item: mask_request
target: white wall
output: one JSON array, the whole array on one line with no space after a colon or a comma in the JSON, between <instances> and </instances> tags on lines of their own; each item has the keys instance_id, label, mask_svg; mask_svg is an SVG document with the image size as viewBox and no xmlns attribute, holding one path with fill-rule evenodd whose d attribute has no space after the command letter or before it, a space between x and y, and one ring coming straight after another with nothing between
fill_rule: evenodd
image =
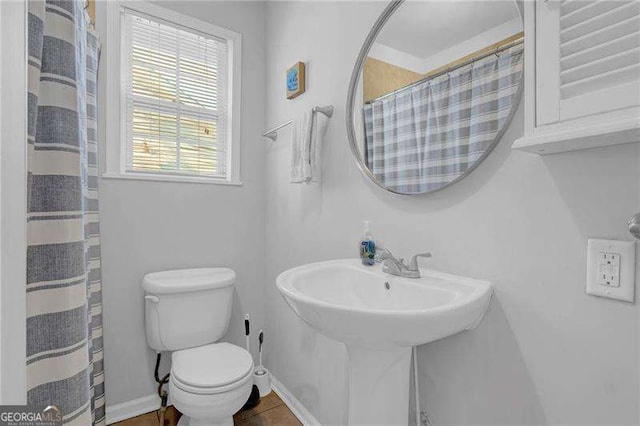
<instances>
[{"instance_id":1,"label":"white wall","mask_svg":"<svg viewBox=\"0 0 640 426\"><path fill-rule=\"evenodd\" d=\"M26 182L27 90L26 37L27 30L26 13L26 2L0 2L0 115L2 119L0 127L0 218L0 388L0 404L24 404L26 400L26 327Z\"/></svg>"},{"instance_id":2,"label":"white wall","mask_svg":"<svg viewBox=\"0 0 640 426\"><path fill-rule=\"evenodd\" d=\"M451 63L461 58L471 54L516 34L523 30L523 20L519 17L510 20L504 23L444 49L433 54L425 58L421 58L378 42L374 42L368 56L409 70L417 73L424 74Z\"/></svg>"},{"instance_id":3,"label":"white wall","mask_svg":"<svg viewBox=\"0 0 640 426\"><path fill-rule=\"evenodd\" d=\"M231 323L226 339L244 346L243 313L251 313L254 330L264 326L263 290L264 286L264 141L260 136L264 126L264 2L165 2L160 5L243 34L242 71L241 187L215 185L102 179L100 183L101 208L106 390L108 406L154 394L157 389L152 375L156 356L147 346L144 331L143 293L140 282L145 273L166 269L208 266L229 266L237 272L236 292ZM115 125L102 119L100 140L104 141L105 127ZM100 97L104 100L104 73L101 72ZM98 3L98 17L104 4ZM104 118L104 104L101 113Z\"/></svg>"},{"instance_id":4,"label":"white wall","mask_svg":"<svg viewBox=\"0 0 640 426\"><path fill-rule=\"evenodd\" d=\"M493 28L476 35L462 42L452 46L426 58L423 63L424 74L437 68L478 51L523 31L523 24L522 19L518 17Z\"/></svg>"},{"instance_id":5,"label":"white wall","mask_svg":"<svg viewBox=\"0 0 640 426\"><path fill-rule=\"evenodd\" d=\"M288 184L289 136L285 130L276 142L268 142L266 177L266 225L267 365L323 424L343 424L346 417L346 352L343 346L316 333L297 318L275 289L275 276L284 269L311 261L356 256L362 218L373 219L373 232L387 247L404 256L429 249L435 256L427 262L432 268L460 275L488 279L495 284L496 294L489 313L478 329L420 347L419 362L422 407L428 410L435 425L454 424L518 425L523 424L558 424L630 425L639 423L639 331L637 306L587 296L584 292L586 238L595 237L629 239L625 222L640 206L639 146L635 144L545 157L510 150L511 143L523 133L522 107L495 151L467 179L441 192L421 197L398 197L381 192L360 175L350 155L345 134L344 111L348 81L358 50L371 24L386 4L382 2L274 2L267 5L267 123L276 124L295 117L314 104L337 106L326 136L323 183L308 186ZM284 99L284 69L299 60L307 63L307 93L291 101Z\"/></svg>"}]
</instances>

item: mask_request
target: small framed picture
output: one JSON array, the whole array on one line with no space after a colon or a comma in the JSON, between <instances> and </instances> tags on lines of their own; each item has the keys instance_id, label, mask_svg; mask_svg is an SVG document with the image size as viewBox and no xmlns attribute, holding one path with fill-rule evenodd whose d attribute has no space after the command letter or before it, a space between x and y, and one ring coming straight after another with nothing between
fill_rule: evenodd
<instances>
[{"instance_id":1,"label":"small framed picture","mask_svg":"<svg viewBox=\"0 0 640 426\"><path fill-rule=\"evenodd\" d=\"M286 71L287 99L292 99L304 93L305 91L305 64L302 62L298 62Z\"/></svg>"}]
</instances>

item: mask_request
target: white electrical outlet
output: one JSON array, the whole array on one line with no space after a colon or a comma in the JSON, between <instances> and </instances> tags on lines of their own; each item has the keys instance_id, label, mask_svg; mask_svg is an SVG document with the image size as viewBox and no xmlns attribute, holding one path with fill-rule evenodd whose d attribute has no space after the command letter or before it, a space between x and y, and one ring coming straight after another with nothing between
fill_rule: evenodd
<instances>
[{"instance_id":1,"label":"white electrical outlet","mask_svg":"<svg viewBox=\"0 0 640 426\"><path fill-rule=\"evenodd\" d=\"M592 295L630 302L634 302L635 284L635 243L630 241L589 239L587 250L587 276L586 293Z\"/></svg>"},{"instance_id":2,"label":"white electrical outlet","mask_svg":"<svg viewBox=\"0 0 640 426\"><path fill-rule=\"evenodd\" d=\"M620 287L620 254L618 253L599 252L598 277L598 281L600 285L611 287Z\"/></svg>"}]
</instances>

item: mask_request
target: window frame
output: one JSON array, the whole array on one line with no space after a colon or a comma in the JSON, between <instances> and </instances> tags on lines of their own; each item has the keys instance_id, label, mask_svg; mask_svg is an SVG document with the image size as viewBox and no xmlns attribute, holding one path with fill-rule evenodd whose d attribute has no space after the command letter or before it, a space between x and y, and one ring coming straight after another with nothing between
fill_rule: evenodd
<instances>
[{"instance_id":1,"label":"window frame","mask_svg":"<svg viewBox=\"0 0 640 426\"><path fill-rule=\"evenodd\" d=\"M107 77L100 81L106 83L106 92L105 123L118 123L118 126L106 125L106 162L102 178L128 179L154 181L181 182L233 185L241 185L240 172L241 55L242 38L240 34L207 22L143 1L111 1L102 3L106 4L105 19L97 19L97 27L106 45L102 47L105 63L101 71ZM124 90L126 67L127 63L122 57L121 12L124 8L168 23L178 25L206 35L227 40L228 57L227 114L226 120L227 168L226 177L205 176L162 173L138 172L126 170L127 147L126 132L126 98Z\"/></svg>"}]
</instances>

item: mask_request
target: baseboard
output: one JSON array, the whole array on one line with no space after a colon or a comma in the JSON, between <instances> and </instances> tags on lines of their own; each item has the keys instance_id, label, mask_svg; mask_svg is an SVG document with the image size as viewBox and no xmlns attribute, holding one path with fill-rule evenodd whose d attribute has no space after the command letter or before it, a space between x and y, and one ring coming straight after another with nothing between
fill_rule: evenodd
<instances>
[{"instance_id":1,"label":"baseboard","mask_svg":"<svg viewBox=\"0 0 640 426\"><path fill-rule=\"evenodd\" d=\"M271 374L271 384L272 388L289 408L293 414L297 417L304 426L320 426L320 423L288 389Z\"/></svg>"},{"instance_id":2,"label":"baseboard","mask_svg":"<svg viewBox=\"0 0 640 426\"><path fill-rule=\"evenodd\" d=\"M158 410L160 407L160 399L157 394L154 394L128 401L118 404L106 407L106 424L108 425L154 411Z\"/></svg>"}]
</instances>

